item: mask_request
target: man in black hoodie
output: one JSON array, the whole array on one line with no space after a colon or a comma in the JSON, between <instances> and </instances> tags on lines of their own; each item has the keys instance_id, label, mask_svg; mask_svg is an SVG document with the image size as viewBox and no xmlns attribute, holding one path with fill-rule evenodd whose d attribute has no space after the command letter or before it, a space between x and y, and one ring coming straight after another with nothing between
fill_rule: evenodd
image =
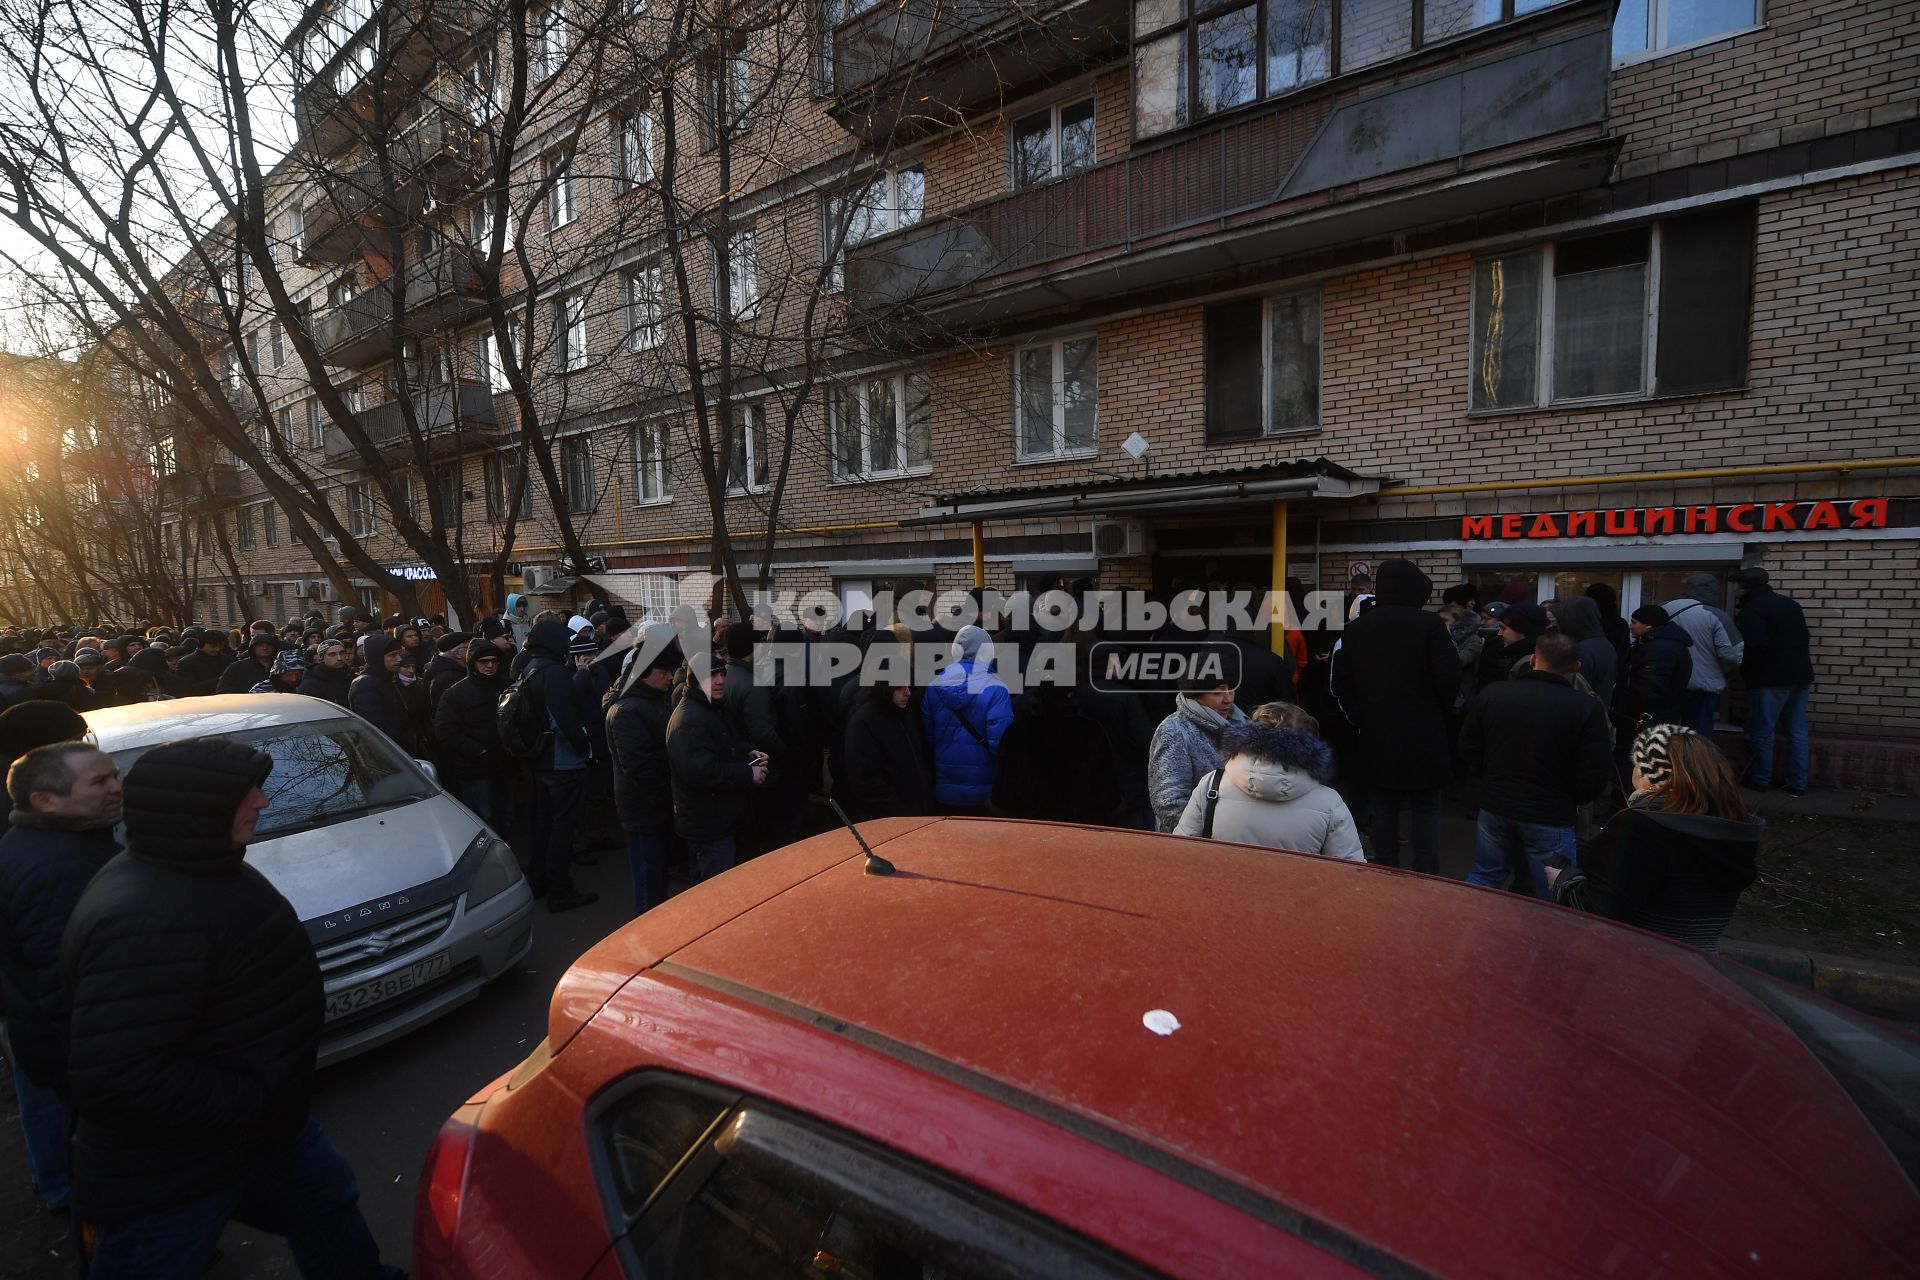
<instances>
[{"instance_id":1,"label":"man in black hoodie","mask_svg":"<svg viewBox=\"0 0 1920 1280\"><path fill-rule=\"evenodd\" d=\"M187 696L213 695L221 675L229 665L225 635L217 630L209 630L195 635L196 651L181 659L176 671L187 687Z\"/></svg>"},{"instance_id":2,"label":"man in black hoodie","mask_svg":"<svg viewBox=\"0 0 1920 1280\"><path fill-rule=\"evenodd\" d=\"M1333 659L1332 688L1338 704L1359 733L1361 762L1372 799L1373 857L1386 865L1400 866L1398 847L1399 812L1409 809L1414 871L1438 873L1441 790L1451 779L1451 746L1447 725L1459 679L1459 661L1444 620L1423 608L1433 592L1431 580L1408 560L1391 558L1379 565L1375 606L1348 625Z\"/></svg>"},{"instance_id":3,"label":"man in black hoodie","mask_svg":"<svg viewBox=\"0 0 1920 1280\"><path fill-rule=\"evenodd\" d=\"M667 865L672 849L674 830L672 784L666 737L672 709L668 701L673 677L683 660L678 644L670 641L631 674L609 704L606 717L607 738L612 756L614 805L627 842L636 916L665 901Z\"/></svg>"},{"instance_id":4,"label":"man in black hoodie","mask_svg":"<svg viewBox=\"0 0 1920 1280\"><path fill-rule=\"evenodd\" d=\"M410 756L417 754L418 744L413 720L396 684L396 676L402 657L399 641L385 633L377 633L368 637L365 643L366 671L353 681L349 689L348 708L381 730Z\"/></svg>"},{"instance_id":5,"label":"man in black hoodie","mask_svg":"<svg viewBox=\"0 0 1920 1280\"><path fill-rule=\"evenodd\" d=\"M78 1122L73 1143L73 1209L97 1233L89 1277L193 1277L203 1273L229 1218L284 1235L304 1276L390 1277L359 1209L353 1171L308 1113L324 1011L322 981L314 951L292 906L244 857L266 797L271 758L239 742L212 738L156 746L136 763L123 782L127 848L93 878L75 908L62 942L62 974L72 1007L68 1075Z\"/></svg>"},{"instance_id":6,"label":"man in black hoodie","mask_svg":"<svg viewBox=\"0 0 1920 1280\"><path fill-rule=\"evenodd\" d=\"M510 839L514 812L512 782L518 763L505 751L498 731L498 702L507 685L504 676L505 654L489 641L477 640L470 642L465 669L468 674L448 687L439 699L434 714L435 733L463 802L504 838Z\"/></svg>"},{"instance_id":7,"label":"man in black hoodie","mask_svg":"<svg viewBox=\"0 0 1920 1280\"><path fill-rule=\"evenodd\" d=\"M228 666L217 679L215 692L222 694L250 692L256 685L271 678L274 663L280 651L279 641L269 632L255 632L249 642L247 653Z\"/></svg>"}]
</instances>

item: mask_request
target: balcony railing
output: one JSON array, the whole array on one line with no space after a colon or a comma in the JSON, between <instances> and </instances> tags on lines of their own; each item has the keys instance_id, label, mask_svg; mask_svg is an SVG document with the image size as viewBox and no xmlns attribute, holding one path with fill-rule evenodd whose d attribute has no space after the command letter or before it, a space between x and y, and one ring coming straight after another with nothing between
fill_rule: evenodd
<instances>
[{"instance_id":1,"label":"balcony railing","mask_svg":"<svg viewBox=\"0 0 1920 1280\"><path fill-rule=\"evenodd\" d=\"M436 385L411 396L416 426L410 430L400 400L370 406L358 413L358 420L384 462L402 464L416 457L416 437L433 460L490 448L505 441L506 432L496 414L492 389L481 383L463 381ZM367 460L338 426L328 426L325 437L325 454L330 462L360 464Z\"/></svg>"},{"instance_id":2,"label":"balcony railing","mask_svg":"<svg viewBox=\"0 0 1920 1280\"><path fill-rule=\"evenodd\" d=\"M315 338L324 358L337 367L359 368L391 357L393 328L397 319L405 336L415 336L460 323L478 313L486 304L473 262L463 252L449 251L433 255L408 269L404 289L404 314L397 313L395 294L390 281L383 282L327 311L316 321Z\"/></svg>"},{"instance_id":3,"label":"balcony railing","mask_svg":"<svg viewBox=\"0 0 1920 1280\"><path fill-rule=\"evenodd\" d=\"M436 59L462 49L477 29L478 10L467 0L405 0L376 6L376 16L352 38L330 52L295 89L295 112L301 136L323 152L335 151L358 138L374 117L374 85L377 77L384 81L387 112L394 112L426 86Z\"/></svg>"},{"instance_id":4,"label":"balcony railing","mask_svg":"<svg viewBox=\"0 0 1920 1280\"><path fill-rule=\"evenodd\" d=\"M203 462L190 469L182 467L160 477L160 494L163 503L188 511L206 509L226 504L238 499L241 491L241 479L238 467L231 463Z\"/></svg>"},{"instance_id":5,"label":"balcony railing","mask_svg":"<svg viewBox=\"0 0 1920 1280\"><path fill-rule=\"evenodd\" d=\"M1429 55L1428 74L1401 80L1382 67L1377 90L1349 81L1324 85L1227 116L1218 123L1045 184L1013 192L866 242L848 250L848 290L861 305L878 308L909 301L938 309L942 294L1031 288L1007 309L1036 309L1236 265L1256 258L1391 231L1559 192L1555 184L1598 185L1607 171L1588 151L1604 150L1609 50L1604 3L1564 5L1573 29L1523 44L1491 37L1458 43L1448 55ZM1445 184L1454 185L1444 197L1404 198L1390 211L1350 222L1319 217L1311 234L1300 229L1309 216ZM1069 295L1062 275L1078 267L1112 264ZM1156 253L1168 264L1149 269L1143 259ZM1578 167L1543 175L1546 162Z\"/></svg>"}]
</instances>

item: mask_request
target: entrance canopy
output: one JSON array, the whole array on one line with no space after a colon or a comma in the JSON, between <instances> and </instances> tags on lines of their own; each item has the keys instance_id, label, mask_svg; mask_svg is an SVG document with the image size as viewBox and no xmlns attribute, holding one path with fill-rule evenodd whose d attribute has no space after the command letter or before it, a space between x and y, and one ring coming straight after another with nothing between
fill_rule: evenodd
<instances>
[{"instance_id":1,"label":"entrance canopy","mask_svg":"<svg viewBox=\"0 0 1920 1280\"><path fill-rule=\"evenodd\" d=\"M1348 499L1380 492L1384 479L1360 475L1321 458L1142 478L1115 475L1030 487L983 488L938 496L934 503L900 522L907 526L962 524L994 520L1086 515L1146 516L1181 515L1307 499Z\"/></svg>"}]
</instances>

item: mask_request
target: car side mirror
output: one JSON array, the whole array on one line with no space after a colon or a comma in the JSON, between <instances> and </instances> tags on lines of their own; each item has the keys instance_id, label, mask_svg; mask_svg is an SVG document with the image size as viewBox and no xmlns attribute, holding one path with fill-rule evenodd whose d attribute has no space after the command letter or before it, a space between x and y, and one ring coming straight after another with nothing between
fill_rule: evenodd
<instances>
[{"instance_id":1,"label":"car side mirror","mask_svg":"<svg viewBox=\"0 0 1920 1280\"><path fill-rule=\"evenodd\" d=\"M437 786L440 782L436 766L430 761L416 758L415 763Z\"/></svg>"}]
</instances>

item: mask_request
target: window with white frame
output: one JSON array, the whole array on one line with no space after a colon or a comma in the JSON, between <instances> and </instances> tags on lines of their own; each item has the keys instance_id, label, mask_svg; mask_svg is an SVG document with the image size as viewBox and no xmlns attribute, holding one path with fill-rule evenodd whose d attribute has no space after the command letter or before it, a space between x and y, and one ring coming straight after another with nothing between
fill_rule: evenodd
<instances>
[{"instance_id":1,"label":"window with white frame","mask_svg":"<svg viewBox=\"0 0 1920 1280\"><path fill-rule=\"evenodd\" d=\"M633 435L635 465L634 496L637 504L653 504L669 502L672 498L672 476L669 458L671 431L667 423L650 423L636 426Z\"/></svg>"},{"instance_id":2,"label":"window with white frame","mask_svg":"<svg viewBox=\"0 0 1920 1280\"><path fill-rule=\"evenodd\" d=\"M664 339L664 321L661 267L656 264L634 269L627 274L625 284L625 304L627 328L625 347L630 352L642 352L659 347Z\"/></svg>"},{"instance_id":3,"label":"window with white frame","mask_svg":"<svg viewBox=\"0 0 1920 1280\"><path fill-rule=\"evenodd\" d=\"M533 78L542 82L557 73L565 61L569 42L564 4L559 0L553 2L536 11L532 16L530 59Z\"/></svg>"},{"instance_id":4,"label":"window with white frame","mask_svg":"<svg viewBox=\"0 0 1920 1280\"><path fill-rule=\"evenodd\" d=\"M508 368L503 358L498 338L490 328L479 332L476 338L477 357L483 380L494 394L503 394L511 390ZM509 329L510 345L513 332L510 324Z\"/></svg>"},{"instance_id":5,"label":"window with white frame","mask_svg":"<svg viewBox=\"0 0 1920 1280\"><path fill-rule=\"evenodd\" d=\"M757 314L761 297L757 241L753 229L735 231L728 243L725 307L728 317L737 320L750 319Z\"/></svg>"},{"instance_id":6,"label":"window with white frame","mask_svg":"<svg viewBox=\"0 0 1920 1280\"><path fill-rule=\"evenodd\" d=\"M347 521L348 530L355 538L368 537L377 530L373 489L370 481L360 481L346 485Z\"/></svg>"},{"instance_id":7,"label":"window with white frame","mask_svg":"<svg viewBox=\"0 0 1920 1280\"><path fill-rule=\"evenodd\" d=\"M829 396L829 437L832 472L835 479L875 479L906 474L931 467L932 381L924 370L856 381L833 388Z\"/></svg>"},{"instance_id":8,"label":"window with white frame","mask_svg":"<svg viewBox=\"0 0 1920 1280\"><path fill-rule=\"evenodd\" d=\"M285 364L286 356L285 329L278 319L270 320L270 340L273 362L276 368Z\"/></svg>"},{"instance_id":9,"label":"window with white frame","mask_svg":"<svg viewBox=\"0 0 1920 1280\"><path fill-rule=\"evenodd\" d=\"M681 600L677 577L666 574L646 573L622 582L623 592L638 605L639 611L635 621L658 621L668 619Z\"/></svg>"},{"instance_id":10,"label":"window with white frame","mask_svg":"<svg viewBox=\"0 0 1920 1280\"><path fill-rule=\"evenodd\" d=\"M310 397L305 402L307 426L307 444L309 448L318 449L324 448L326 421L319 397Z\"/></svg>"},{"instance_id":11,"label":"window with white frame","mask_svg":"<svg viewBox=\"0 0 1920 1280\"><path fill-rule=\"evenodd\" d=\"M1050 107L1015 120L1010 131L1011 159L1011 185L1016 190L1088 169L1095 163L1094 106L1090 98Z\"/></svg>"},{"instance_id":12,"label":"window with white frame","mask_svg":"<svg viewBox=\"0 0 1920 1280\"><path fill-rule=\"evenodd\" d=\"M588 360L586 304L585 293L573 293L554 300L554 321L556 332L555 352L558 372L573 372L585 368Z\"/></svg>"},{"instance_id":13,"label":"window with white frame","mask_svg":"<svg viewBox=\"0 0 1920 1280\"><path fill-rule=\"evenodd\" d=\"M755 92L752 63L744 50L737 48L712 59L707 71L709 123L716 138L743 132L750 126Z\"/></svg>"},{"instance_id":14,"label":"window with white frame","mask_svg":"<svg viewBox=\"0 0 1920 1280\"><path fill-rule=\"evenodd\" d=\"M1021 461L1051 459L1090 455L1096 451L1098 384L1097 338L1091 335L1067 338L1018 350L1014 358L1016 458Z\"/></svg>"},{"instance_id":15,"label":"window with white frame","mask_svg":"<svg viewBox=\"0 0 1920 1280\"><path fill-rule=\"evenodd\" d=\"M298 448L300 442L297 431L294 407L290 405L281 408L278 412L279 431L280 439L284 447L288 449Z\"/></svg>"},{"instance_id":16,"label":"window with white frame","mask_svg":"<svg viewBox=\"0 0 1920 1280\"><path fill-rule=\"evenodd\" d=\"M1762 20L1762 0L1621 0L1616 13L1612 36L1613 58L1618 61L1694 44L1757 26Z\"/></svg>"},{"instance_id":17,"label":"window with white frame","mask_svg":"<svg viewBox=\"0 0 1920 1280\"><path fill-rule=\"evenodd\" d=\"M1208 442L1224 442L1315 431L1319 428L1322 330L1321 297L1318 286L1265 298L1238 299L1210 306L1205 311L1206 416L1205 433Z\"/></svg>"},{"instance_id":18,"label":"window with white frame","mask_svg":"<svg viewBox=\"0 0 1920 1280\"><path fill-rule=\"evenodd\" d=\"M288 210L286 239L290 249L290 257L297 257L305 251L305 208L297 204Z\"/></svg>"},{"instance_id":19,"label":"window with white frame","mask_svg":"<svg viewBox=\"0 0 1920 1280\"><path fill-rule=\"evenodd\" d=\"M478 202L472 206L471 218L472 241L475 248L490 252L495 221L495 209L493 196L483 192Z\"/></svg>"},{"instance_id":20,"label":"window with white frame","mask_svg":"<svg viewBox=\"0 0 1920 1280\"><path fill-rule=\"evenodd\" d=\"M505 86L499 74L498 48L490 41L484 43L475 61L468 70L464 91L469 118L476 124L484 124L505 110ZM537 61L541 55L537 45L533 53Z\"/></svg>"},{"instance_id":21,"label":"window with white frame","mask_svg":"<svg viewBox=\"0 0 1920 1280\"><path fill-rule=\"evenodd\" d=\"M1754 232L1754 208L1740 205L1483 258L1474 265L1470 407L1475 410L1519 409L1548 403L1696 393L1739 388L1746 382Z\"/></svg>"},{"instance_id":22,"label":"window with white frame","mask_svg":"<svg viewBox=\"0 0 1920 1280\"><path fill-rule=\"evenodd\" d=\"M925 208L925 166L915 164L881 170L853 183L843 192L823 197L823 249L831 258L827 287L837 290L844 287L845 251L865 241L921 222Z\"/></svg>"},{"instance_id":23,"label":"window with white frame","mask_svg":"<svg viewBox=\"0 0 1920 1280\"><path fill-rule=\"evenodd\" d=\"M547 162L548 193L547 208L549 230L557 229L571 222L576 215L573 165L571 155L561 154L549 158Z\"/></svg>"},{"instance_id":24,"label":"window with white frame","mask_svg":"<svg viewBox=\"0 0 1920 1280\"><path fill-rule=\"evenodd\" d=\"M617 121L618 139L617 178L622 190L632 190L652 181L654 174L654 122L651 113L635 111Z\"/></svg>"},{"instance_id":25,"label":"window with white frame","mask_svg":"<svg viewBox=\"0 0 1920 1280\"><path fill-rule=\"evenodd\" d=\"M765 405L761 403L734 405L732 440L728 469L729 491L738 494L763 490L768 486L767 417Z\"/></svg>"},{"instance_id":26,"label":"window with white frame","mask_svg":"<svg viewBox=\"0 0 1920 1280\"><path fill-rule=\"evenodd\" d=\"M559 459L563 494L569 513L579 514L593 511L597 500L597 481L595 461L589 437L584 433L562 438L559 444Z\"/></svg>"}]
</instances>

